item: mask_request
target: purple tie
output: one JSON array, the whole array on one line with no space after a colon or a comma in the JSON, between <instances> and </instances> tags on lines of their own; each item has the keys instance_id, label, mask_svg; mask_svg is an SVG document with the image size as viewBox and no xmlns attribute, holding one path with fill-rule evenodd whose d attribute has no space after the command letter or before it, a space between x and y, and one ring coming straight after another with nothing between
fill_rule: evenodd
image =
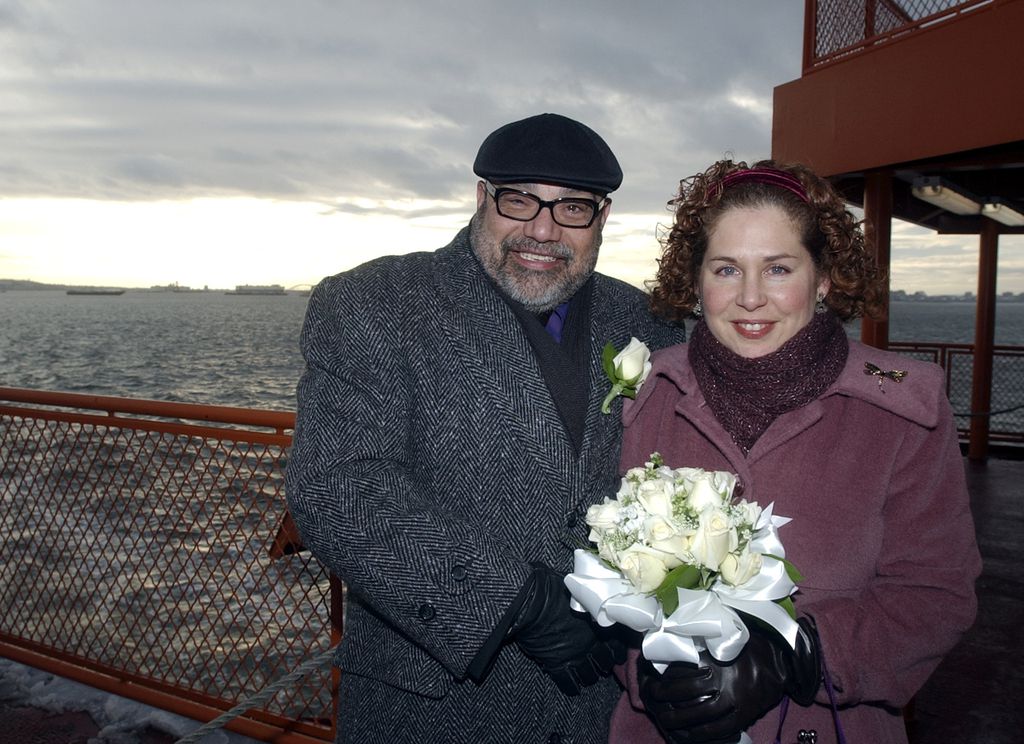
<instances>
[{"instance_id":1,"label":"purple tie","mask_svg":"<svg viewBox=\"0 0 1024 744\"><path fill-rule=\"evenodd\" d=\"M557 343L561 343L561 337L566 315L567 315L569 303L567 302L560 305L553 310L550 315L545 326L545 330L550 334Z\"/></svg>"}]
</instances>

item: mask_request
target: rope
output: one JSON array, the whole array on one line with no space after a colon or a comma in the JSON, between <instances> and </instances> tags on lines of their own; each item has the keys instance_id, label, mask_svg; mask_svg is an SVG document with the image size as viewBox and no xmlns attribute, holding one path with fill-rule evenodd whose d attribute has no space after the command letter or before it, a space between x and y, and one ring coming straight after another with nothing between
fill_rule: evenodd
<instances>
[{"instance_id":1,"label":"rope","mask_svg":"<svg viewBox=\"0 0 1024 744\"><path fill-rule=\"evenodd\" d=\"M1019 410L1024 409L1024 404L1019 404L1017 405L999 410L983 412L970 412L962 413L954 412L954 416L961 417L982 417L993 416L1007 413L1011 413Z\"/></svg>"},{"instance_id":2,"label":"rope","mask_svg":"<svg viewBox=\"0 0 1024 744\"><path fill-rule=\"evenodd\" d=\"M335 648L331 647L315 657L306 660L292 672L247 698L229 710L212 720L204 724L186 736L177 740L174 744L193 744L199 741L208 734L222 727L248 710L261 706L268 702L281 690L289 687L315 669L327 666L334 656Z\"/></svg>"}]
</instances>

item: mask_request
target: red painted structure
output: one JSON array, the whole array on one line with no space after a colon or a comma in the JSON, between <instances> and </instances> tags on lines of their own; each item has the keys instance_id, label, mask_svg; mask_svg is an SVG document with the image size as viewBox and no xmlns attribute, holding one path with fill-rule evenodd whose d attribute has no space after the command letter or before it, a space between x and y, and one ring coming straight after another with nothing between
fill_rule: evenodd
<instances>
[{"instance_id":1,"label":"red painted structure","mask_svg":"<svg viewBox=\"0 0 1024 744\"><path fill-rule=\"evenodd\" d=\"M1024 233L1024 227L1004 226L981 214L957 215L917 198L911 193L915 179L938 177L983 202L1000 198L1024 213L1024 96L1020 95L1024 53L1024 0L806 0L803 75L774 89L772 152L775 159L804 162L832 180L850 202L864 207L866 232L884 266L889 264L890 223L893 216L943 233L979 235L980 250L973 411L986 412L991 379L998 235ZM988 450L988 418L980 415L972 419L969 457L983 460ZM862 339L881 348L888 345L888 324L884 321L863 323Z\"/></svg>"}]
</instances>

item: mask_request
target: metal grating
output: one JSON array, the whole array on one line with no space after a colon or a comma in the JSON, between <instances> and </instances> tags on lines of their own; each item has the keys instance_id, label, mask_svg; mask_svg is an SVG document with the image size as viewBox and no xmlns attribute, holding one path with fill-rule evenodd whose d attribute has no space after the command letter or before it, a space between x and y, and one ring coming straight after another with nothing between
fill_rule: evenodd
<instances>
[{"instance_id":1,"label":"metal grating","mask_svg":"<svg viewBox=\"0 0 1024 744\"><path fill-rule=\"evenodd\" d=\"M991 411L978 413L989 416L989 436L992 443L1019 444L1024 443L1024 354L1023 347L995 345L993 357ZM945 370L947 391L962 438L966 437L971 423L971 410L973 363L973 345L918 342L890 342L889 349L914 358L939 364Z\"/></svg>"},{"instance_id":2,"label":"metal grating","mask_svg":"<svg viewBox=\"0 0 1024 744\"><path fill-rule=\"evenodd\" d=\"M6 558L0 565L0 633L5 641L191 700L226 708L288 673L305 660L326 650L331 642L331 580L314 559L289 538L283 488L286 434L75 412L0 406L0 519ZM279 694L261 711L249 715L324 739L331 739L333 700L330 672L318 672Z\"/></svg>"},{"instance_id":3,"label":"metal grating","mask_svg":"<svg viewBox=\"0 0 1024 744\"><path fill-rule=\"evenodd\" d=\"M858 51L871 44L877 43L949 20L964 12L989 4L993 0L818 0L814 3L812 57L804 67L811 68Z\"/></svg>"}]
</instances>

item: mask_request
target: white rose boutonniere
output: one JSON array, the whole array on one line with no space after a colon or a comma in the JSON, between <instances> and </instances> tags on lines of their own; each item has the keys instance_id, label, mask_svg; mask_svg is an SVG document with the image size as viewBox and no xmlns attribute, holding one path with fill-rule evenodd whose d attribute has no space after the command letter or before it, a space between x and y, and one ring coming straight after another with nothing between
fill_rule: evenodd
<instances>
[{"instance_id":1,"label":"white rose boutonniere","mask_svg":"<svg viewBox=\"0 0 1024 744\"><path fill-rule=\"evenodd\" d=\"M629 344L618 353L610 342L603 349L602 359L605 372L613 384L602 404L601 411L606 414L610 412L610 405L614 398L620 395L634 399L651 370L650 351L646 345L634 337L631 337Z\"/></svg>"}]
</instances>

